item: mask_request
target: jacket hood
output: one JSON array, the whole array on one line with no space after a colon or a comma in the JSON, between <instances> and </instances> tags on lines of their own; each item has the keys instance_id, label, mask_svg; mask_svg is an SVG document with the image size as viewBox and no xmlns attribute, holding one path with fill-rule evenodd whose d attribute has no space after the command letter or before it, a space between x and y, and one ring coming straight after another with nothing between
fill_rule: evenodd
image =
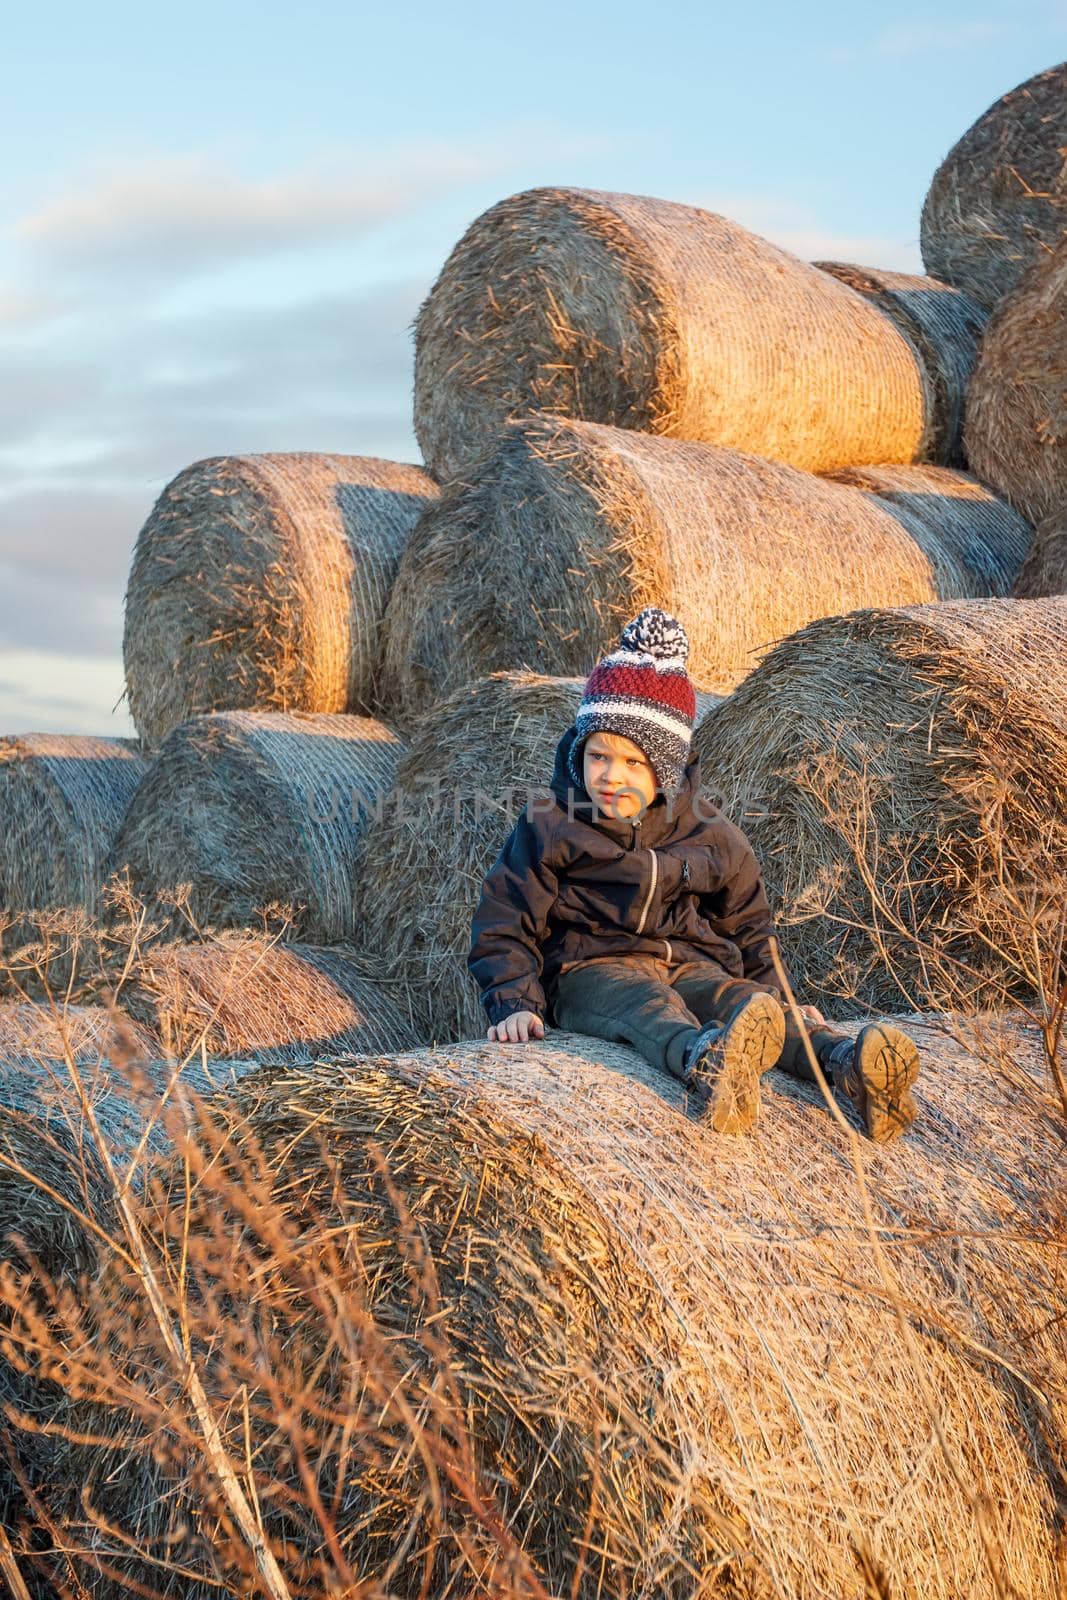
<instances>
[{"instance_id":1,"label":"jacket hood","mask_svg":"<svg viewBox=\"0 0 1067 1600\"><path fill-rule=\"evenodd\" d=\"M578 738L577 725L573 723L557 744L550 788L555 798L565 811L569 808L576 819L614 837L629 838L631 823L627 820L617 820L595 811L594 803L583 782L575 785L569 770L569 756ZM661 794L646 811L642 820L642 840L647 843L662 842L677 830L687 833L696 820L693 807L701 786L699 757L693 756L685 767L678 788L669 805Z\"/></svg>"}]
</instances>

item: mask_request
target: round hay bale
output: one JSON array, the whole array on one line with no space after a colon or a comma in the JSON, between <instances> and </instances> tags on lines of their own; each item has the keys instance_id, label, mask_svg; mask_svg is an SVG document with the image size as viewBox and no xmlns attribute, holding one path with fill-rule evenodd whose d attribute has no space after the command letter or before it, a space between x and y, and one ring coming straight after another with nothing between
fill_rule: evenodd
<instances>
[{"instance_id":1,"label":"round hay bale","mask_svg":"<svg viewBox=\"0 0 1067 1600\"><path fill-rule=\"evenodd\" d=\"M1067 67L1065 63L1039 73L997 100L959 140L936 171L923 207L920 238L923 261L927 272L964 290L989 309L1015 289L1025 272L1048 250L1057 246L1067 228L1067 173L1062 152L1067 144Z\"/></svg>"},{"instance_id":2,"label":"round hay bale","mask_svg":"<svg viewBox=\"0 0 1067 1600\"><path fill-rule=\"evenodd\" d=\"M972 471L1003 494L1034 526L1067 504L1067 238L1053 254L1045 257L1011 296L1004 301L988 325L968 395L965 440Z\"/></svg>"},{"instance_id":3,"label":"round hay bale","mask_svg":"<svg viewBox=\"0 0 1067 1600\"><path fill-rule=\"evenodd\" d=\"M511 196L479 217L452 251L416 322L415 428L426 462L441 480L455 477L488 446L506 420L539 411L679 438L711 441L821 472L852 463L923 460L930 444L928 383L915 347L877 307L811 266L719 214L649 198L566 188L541 188Z\"/></svg>"},{"instance_id":4,"label":"round hay bale","mask_svg":"<svg viewBox=\"0 0 1067 1600\"><path fill-rule=\"evenodd\" d=\"M925 453L931 462L949 465L962 465L962 431L966 390L976 359L978 346L988 313L966 294L934 279L844 263L823 261L815 265L871 300L910 340L922 358L928 380L933 412L929 425L930 442Z\"/></svg>"},{"instance_id":5,"label":"round hay bale","mask_svg":"<svg viewBox=\"0 0 1067 1600\"><path fill-rule=\"evenodd\" d=\"M1044 948L1056 929L1043 918L1031 929L1014 900L1036 890L1039 908L1067 887L1067 597L1032 601L989 599L892 610L866 609L813 623L776 647L737 691L698 725L693 742L707 777L723 791L725 811L748 833L760 862L788 961L804 999L851 1013L909 1003L1003 1005L1010 994L1033 1001L1033 938Z\"/></svg>"},{"instance_id":6,"label":"round hay bale","mask_svg":"<svg viewBox=\"0 0 1067 1600\"><path fill-rule=\"evenodd\" d=\"M0 738L0 910L10 918L6 938L12 945L34 936L34 920L19 913L75 907L91 911L97 908L111 846L135 792L148 767L135 741L100 737L32 733Z\"/></svg>"},{"instance_id":7,"label":"round hay bale","mask_svg":"<svg viewBox=\"0 0 1067 1600\"><path fill-rule=\"evenodd\" d=\"M1035 530L1032 544L1013 588L1013 595L1019 598L1037 598L1045 596L1067 594L1067 512L1062 509L1044 519Z\"/></svg>"},{"instance_id":8,"label":"round hay bale","mask_svg":"<svg viewBox=\"0 0 1067 1600\"><path fill-rule=\"evenodd\" d=\"M416 725L409 748L399 762L393 792L361 842L358 864L359 881L377 886L377 892L360 896L357 942L389 978L402 982L412 997L421 1038L446 1039L484 1033L485 1025L477 990L465 967L471 924L484 877L515 821L532 796L548 795L556 746L576 715L585 680L501 672L465 686L441 702Z\"/></svg>"},{"instance_id":9,"label":"round hay bale","mask_svg":"<svg viewBox=\"0 0 1067 1600\"><path fill-rule=\"evenodd\" d=\"M864 604L897 605L1009 590L1028 543L1006 524L1002 550L987 550L988 520L983 511L981 535L968 528L964 501L943 525L903 516L896 506L778 463L714 446L657 438L593 423L534 418L511 426L496 449L421 518L405 551L386 613L384 655L389 715L404 725L432 699L490 671L527 669L562 676L585 674L617 640L620 627L646 604L662 605L682 620L690 638L689 671L700 686L721 692L735 686L769 644L818 616L846 612ZM929 493L932 479L923 473L920 492Z\"/></svg>"},{"instance_id":10,"label":"round hay bale","mask_svg":"<svg viewBox=\"0 0 1067 1600\"><path fill-rule=\"evenodd\" d=\"M1032 529L1013 507L973 477L961 471L929 466L899 467L887 466L845 469L833 475L834 481L860 490L891 510L893 515L914 533L917 544L928 553L938 593L947 598L972 595L1005 596L1013 574L1017 574L1032 543Z\"/></svg>"},{"instance_id":11,"label":"round hay bale","mask_svg":"<svg viewBox=\"0 0 1067 1600\"><path fill-rule=\"evenodd\" d=\"M344 1449L346 1494L331 1502L334 1541L352 1566L346 1584L390 1570L398 1593L454 1594L456 1569L522 1571L502 1536L515 1539L543 1592L592 1600L616 1576L626 1592L675 1599L716 1591L743 1600L888 1592L947 1600L1056 1596L1055 1497L1039 1428L1053 1441L1064 1420L1065 1362L1054 1333L1028 1339L1035 1325L1062 1320L1065 1306L1047 1175L1064 1161L1052 1119L1019 1116L1018 1096L964 1050L915 1019L930 1057L921 1125L901 1144L864 1153L876 1244L844 1141L814 1091L775 1076L756 1135L725 1140L683 1113L680 1087L623 1048L559 1031L531 1046L472 1045L288 1071L245 1084L232 1111L231 1172L172 1175L170 1249L192 1340L211 1340L203 1375L225 1434L246 1450L287 1586L304 1593L325 1545L298 1475L286 1429L304 1427L312 1475L330 1484ZM185 1592L197 1600L219 1584L241 1593L241 1560L193 1448L176 1452L159 1477L147 1450L127 1451L119 1485L114 1448L160 1423L127 1423L117 1405L72 1477L102 1514L85 1531L90 1549L108 1549L107 1600L136 1575L123 1546L158 1551L204 1579ZM337 1301L361 1307L357 1360L328 1335L314 1272L297 1272L319 1253ZM279 1426L278 1403L238 1400L257 1361L274 1369L296 1413ZM164 1419L182 1391L144 1355L135 1378L151 1381ZM112 1316L153 1338L132 1283ZM252 1133L258 1206L248 1207L241 1143ZM245 1340L217 1338L220 1292ZM343 1588L335 1559L315 1569L322 1591ZM300 1252L278 1257L278 1208ZM466 1467L447 1479L438 1462L451 1445ZM228 1260L264 1264L231 1284ZM351 1240L346 1258L327 1255L325 1240ZM346 1429L312 1426L342 1411ZM435 1496L431 1463L451 1489ZM371 1148L387 1153L388 1183Z\"/></svg>"},{"instance_id":12,"label":"round hay bale","mask_svg":"<svg viewBox=\"0 0 1067 1600\"><path fill-rule=\"evenodd\" d=\"M350 935L360 883L353 870L354 848L368 816L391 785L401 745L384 723L356 716L236 711L191 719L168 735L126 818L113 850L114 867L128 870L135 892L162 903L180 900L188 884L188 904L200 927L263 925L264 907L289 907L295 930L318 942L344 941Z\"/></svg>"},{"instance_id":13,"label":"round hay bale","mask_svg":"<svg viewBox=\"0 0 1067 1600\"><path fill-rule=\"evenodd\" d=\"M156 1029L167 1053L181 1059L205 1049L211 1055L250 1057L262 1063L285 1063L321 1056L402 1050L420 1042L403 986L380 979L377 966L352 948L290 945L243 935L224 936L202 944L161 944L144 956L122 996L128 1011Z\"/></svg>"},{"instance_id":14,"label":"round hay bale","mask_svg":"<svg viewBox=\"0 0 1067 1600\"><path fill-rule=\"evenodd\" d=\"M373 458L296 453L221 457L197 462L178 475L162 493L138 538L126 596L124 654L130 711L144 740L154 747L176 726L193 715L225 709L355 713L373 709L381 619L400 553L420 511L437 496L436 486L421 468Z\"/></svg>"},{"instance_id":15,"label":"round hay bale","mask_svg":"<svg viewBox=\"0 0 1067 1600\"><path fill-rule=\"evenodd\" d=\"M65 1061L68 1055L78 1064L88 1065L117 1056L121 1060L146 1060L159 1053L160 1041L157 1033L147 1021L136 1020L124 1009L82 1005L49 1006L28 1002L0 1001L0 1060L10 1065Z\"/></svg>"}]
</instances>

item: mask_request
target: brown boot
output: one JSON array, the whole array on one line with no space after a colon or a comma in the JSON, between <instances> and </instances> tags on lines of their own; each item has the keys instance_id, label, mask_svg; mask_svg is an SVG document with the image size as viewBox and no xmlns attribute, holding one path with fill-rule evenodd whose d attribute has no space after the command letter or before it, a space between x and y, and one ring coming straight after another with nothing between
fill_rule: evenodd
<instances>
[{"instance_id":1,"label":"brown boot","mask_svg":"<svg viewBox=\"0 0 1067 1600\"><path fill-rule=\"evenodd\" d=\"M911 1090L919 1072L918 1050L911 1038L887 1022L874 1022L862 1028L854 1041L846 1040L833 1048L826 1062L834 1087L851 1101L864 1121L869 1137L876 1143L888 1143L904 1132L915 1120L918 1111Z\"/></svg>"},{"instance_id":2,"label":"brown boot","mask_svg":"<svg viewBox=\"0 0 1067 1600\"><path fill-rule=\"evenodd\" d=\"M717 1133L732 1134L749 1130L757 1121L761 1102L760 1077L778 1062L785 1040L785 1017L780 1003L767 992L752 995L726 1023L711 1022L696 1037L687 1059L684 1084L708 1104L708 1120Z\"/></svg>"}]
</instances>

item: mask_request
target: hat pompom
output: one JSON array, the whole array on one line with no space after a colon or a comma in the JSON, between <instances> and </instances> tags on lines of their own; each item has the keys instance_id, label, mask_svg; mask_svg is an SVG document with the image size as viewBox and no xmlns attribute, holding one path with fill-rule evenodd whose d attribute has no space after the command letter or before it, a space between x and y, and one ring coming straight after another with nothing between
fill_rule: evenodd
<instances>
[{"instance_id":1,"label":"hat pompom","mask_svg":"<svg viewBox=\"0 0 1067 1600\"><path fill-rule=\"evenodd\" d=\"M685 663L689 654L689 641L684 628L676 619L658 607L648 606L623 627L619 648L660 659Z\"/></svg>"}]
</instances>

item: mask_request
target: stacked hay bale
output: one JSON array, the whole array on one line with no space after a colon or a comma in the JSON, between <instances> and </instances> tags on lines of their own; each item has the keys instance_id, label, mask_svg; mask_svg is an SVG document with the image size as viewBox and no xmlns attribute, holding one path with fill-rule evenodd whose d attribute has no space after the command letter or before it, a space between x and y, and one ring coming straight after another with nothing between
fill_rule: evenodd
<instances>
[{"instance_id":1,"label":"stacked hay bale","mask_svg":"<svg viewBox=\"0 0 1067 1600\"><path fill-rule=\"evenodd\" d=\"M199 944L163 944L143 956L122 996L127 1011L157 1032L166 1053L182 1060L201 1053L254 1059L262 1063L282 1063L322 1056L402 1050L418 1042L407 992L400 984L382 981L377 963L349 948L284 944L246 934L232 934Z\"/></svg>"},{"instance_id":2,"label":"stacked hay bale","mask_svg":"<svg viewBox=\"0 0 1067 1600\"><path fill-rule=\"evenodd\" d=\"M723 790L726 810L750 836L783 927L783 943L804 998L853 1013L902 1003L1002 1006L1016 996L1028 1001L1053 978L1057 919L1067 887L1067 597L1039 600L992 600L862 611L813 623L776 647L737 691L700 724L693 739L708 782Z\"/></svg>"},{"instance_id":3,"label":"stacked hay bale","mask_svg":"<svg viewBox=\"0 0 1067 1600\"><path fill-rule=\"evenodd\" d=\"M1046 1178L1063 1154L1051 1124L1019 1116L1017 1092L932 1027L921 1034L932 1057L923 1125L909 1145L873 1151L860 1178L842 1166L842 1138L812 1090L780 1079L752 1140L724 1141L684 1114L680 1088L625 1049L562 1033L530 1046L469 1045L272 1074L237 1091L223 1158L216 1136L162 1186L156 1212L176 1217L167 1242L193 1340L210 1337L213 1359L202 1366L212 1417L248 1462L247 1484L289 1592L350 1588L387 1570L400 1592L454 1593L456 1571L508 1573L528 1591L593 1598L620 1572L629 1591L682 1600L702 1580L744 1600L782 1592L801 1599L893 1589L943 1600L1057 1596L1055 1454L1067 1436L1067 1371L1052 1328L1065 1312ZM88 1555L108 1550L90 1592L109 1600L149 1577L157 1551L182 1568L188 1595L251 1587L255 1568L196 1446L182 1371L163 1348L135 1277L116 1263L111 1314L120 1378L78 1461L71 1515ZM323 1482L344 1471L346 1494L331 1502L329 1544L300 1485L300 1448L310 1437ZM273 1372L300 1399L281 1416L256 1373ZM1004 1049L1040 1094L1027 1045ZM284 1271L233 1274L232 1263L279 1259ZM218 1338L220 1307L242 1333ZM344 1430L315 1422L343 1412ZM205 1248L186 1252L189 1228Z\"/></svg>"},{"instance_id":4,"label":"stacked hay bale","mask_svg":"<svg viewBox=\"0 0 1067 1600\"><path fill-rule=\"evenodd\" d=\"M223 457L197 462L168 484L139 535L127 590L124 653L130 710L145 742L154 747L176 726L195 714L224 709L363 713L374 709L381 617L402 548L420 511L436 497L436 486L422 469L373 458L304 454Z\"/></svg>"},{"instance_id":5,"label":"stacked hay bale","mask_svg":"<svg viewBox=\"0 0 1067 1600\"><path fill-rule=\"evenodd\" d=\"M1011 592L1017 597L1028 598L1067 594L1067 505L1063 509L1043 519L1035 530L1033 542Z\"/></svg>"},{"instance_id":6,"label":"stacked hay bale","mask_svg":"<svg viewBox=\"0 0 1067 1600\"><path fill-rule=\"evenodd\" d=\"M930 460L958 466L963 462L962 434L965 396L987 314L970 296L930 277L920 277L846 263L820 261L816 265L870 300L884 312L919 351L933 391L934 431L929 452Z\"/></svg>"},{"instance_id":7,"label":"stacked hay bale","mask_svg":"<svg viewBox=\"0 0 1067 1600\"><path fill-rule=\"evenodd\" d=\"M164 743L118 834L111 859L116 870L128 872L134 890L152 902L183 901L201 927L262 926L272 907L312 943L342 942L351 937L357 901L365 885L354 870L355 848L369 812L380 806L392 783L402 746L392 731L376 719L341 715L236 711L195 718L175 729Z\"/></svg>"},{"instance_id":8,"label":"stacked hay bale","mask_svg":"<svg viewBox=\"0 0 1067 1600\"><path fill-rule=\"evenodd\" d=\"M134 1020L125 1008L76 1005L47 1006L28 1002L0 1002L0 1060L9 1065L41 1066L43 1074L50 1070L49 1064L68 1063L90 1066L104 1059L146 1060L159 1053L159 1037L147 1020Z\"/></svg>"},{"instance_id":9,"label":"stacked hay bale","mask_svg":"<svg viewBox=\"0 0 1067 1600\"><path fill-rule=\"evenodd\" d=\"M1054 251L1042 257L1013 293L1002 301L985 334L969 392L966 431L966 447L974 472L994 487L1035 525L1067 509L1067 238Z\"/></svg>"},{"instance_id":10,"label":"stacked hay bale","mask_svg":"<svg viewBox=\"0 0 1067 1600\"><path fill-rule=\"evenodd\" d=\"M384 657L390 716L403 723L432 700L489 671L527 668L554 675L584 674L615 641L621 624L647 604L661 604L682 619L690 637L690 670L696 681L713 690L731 689L752 667L758 651L812 619L867 604L894 605L1009 591L1030 541L1021 517L990 493L941 468L900 469L887 495L863 494L781 464L712 445L662 439L592 423L536 417L511 425L494 452L450 487L419 521L402 558L386 614ZM930 502L926 516L902 510L910 470L912 505Z\"/></svg>"},{"instance_id":11,"label":"stacked hay bale","mask_svg":"<svg viewBox=\"0 0 1067 1600\"><path fill-rule=\"evenodd\" d=\"M935 417L936 391L918 350L881 309L847 286L719 215L650 198L548 187L512 196L478 218L452 252L420 313L416 328L415 423L425 460L441 479L457 476L490 445L506 421L536 411L737 448L818 472L854 464L947 459L933 454L949 431Z\"/></svg>"},{"instance_id":12,"label":"stacked hay bale","mask_svg":"<svg viewBox=\"0 0 1067 1600\"><path fill-rule=\"evenodd\" d=\"M31 733L0 738L0 911L6 923L5 942L9 949L36 935L39 919L32 914L75 909L90 913L97 909L111 847L148 764L134 740Z\"/></svg>"},{"instance_id":13,"label":"stacked hay bale","mask_svg":"<svg viewBox=\"0 0 1067 1600\"><path fill-rule=\"evenodd\" d=\"M1062 239L1067 223L1067 180L1062 152L1067 144L1067 64L1061 64L1027 80L994 103L953 147L933 178L922 212L921 249L927 272L962 289L989 310L1018 286L1026 272Z\"/></svg>"}]
</instances>

